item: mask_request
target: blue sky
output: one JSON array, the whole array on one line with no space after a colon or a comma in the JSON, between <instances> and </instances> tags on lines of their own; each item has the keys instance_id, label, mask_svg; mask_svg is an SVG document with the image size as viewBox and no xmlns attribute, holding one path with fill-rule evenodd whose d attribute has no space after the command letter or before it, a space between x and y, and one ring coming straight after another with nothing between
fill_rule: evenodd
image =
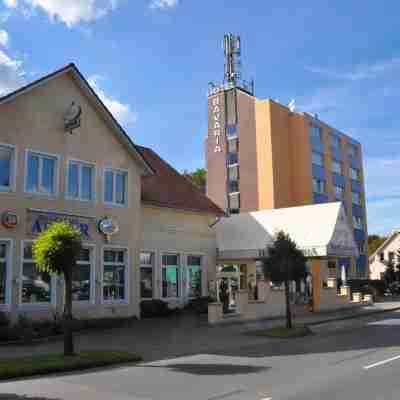
<instances>
[{"instance_id":1,"label":"blue sky","mask_svg":"<svg viewBox=\"0 0 400 400\"><path fill-rule=\"evenodd\" d=\"M388 0L384 2L349 0L293 2L262 1L188 0L0 0L0 91L1 95L70 62L75 62L136 142L153 148L180 170L204 166L203 143L206 131L206 91L209 80L221 81L223 73L222 37L225 32L238 33L242 36L244 75L255 79L257 96L276 99L285 104L295 98L297 110L317 113L321 119L361 141L364 149L369 228L371 233L386 233L400 226L400 114L398 110L400 102L400 3Z\"/></svg>"}]
</instances>

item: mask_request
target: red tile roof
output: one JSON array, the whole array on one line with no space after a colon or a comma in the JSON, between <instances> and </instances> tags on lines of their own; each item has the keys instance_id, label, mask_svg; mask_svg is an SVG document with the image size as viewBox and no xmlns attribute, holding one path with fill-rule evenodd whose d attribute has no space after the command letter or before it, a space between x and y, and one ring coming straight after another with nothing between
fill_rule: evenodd
<instances>
[{"instance_id":1,"label":"red tile roof","mask_svg":"<svg viewBox=\"0 0 400 400\"><path fill-rule=\"evenodd\" d=\"M136 145L138 150L150 165L155 172L154 175L142 177L142 202L156 206L191 211L214 214L219 216L225 213L207 197L202 193L185 177L179 173L152 150L148 148Z\"/></svg>"}]
</instances>

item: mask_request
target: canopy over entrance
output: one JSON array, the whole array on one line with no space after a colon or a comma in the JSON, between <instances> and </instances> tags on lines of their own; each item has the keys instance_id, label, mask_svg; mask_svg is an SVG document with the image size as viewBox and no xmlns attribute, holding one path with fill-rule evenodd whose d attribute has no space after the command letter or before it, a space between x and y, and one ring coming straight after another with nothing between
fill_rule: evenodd
<instances>
[{"instance_id":1,"label":"canopy over entrance","mask_svg":"<svg viewBox=\"0 0 400 400\"><path fill-rule=\"evenodd\" d=\"M276 233L281 230L291 237L307 257L345 257L358 256L358 251L353 232L348 223L344 208L340 202L329 203L279 209L265 210L240 214L222 218L219 223L215 225L219 260L226 260L255 259L265 256L267 247L273 243L273 239Z\"/></svg>"}]
</instances>

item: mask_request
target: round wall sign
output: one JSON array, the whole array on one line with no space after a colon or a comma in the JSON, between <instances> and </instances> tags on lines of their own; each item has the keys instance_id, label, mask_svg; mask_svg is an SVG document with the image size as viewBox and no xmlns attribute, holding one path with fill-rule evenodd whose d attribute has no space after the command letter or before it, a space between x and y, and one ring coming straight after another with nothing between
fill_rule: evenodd
<instances>
[{"instance_id":1,"label":"round wall sign","mask_svg":"<svg viewBox=\"0 0 400 400\"><path fill-rule=\"evenodd\" d=\"M7 211L3 213L1 219L3 226L5 226L7 228L13 228L17 226L19 222L19 220L18 215L12 212L8 211Z\"/></svg>"},{"instance_id":2,"label":"round wall sign","mask_svg":"<svg viewBox=\"0 0 400 400\"><path fill-rule=\"evenodd\" d=\"M99 231L103 234L107 236L110 236L116 234L119 230L119 226L110 218L105 218L101 220L100 220L98 225Z\"/></svg>"}]
</instances>

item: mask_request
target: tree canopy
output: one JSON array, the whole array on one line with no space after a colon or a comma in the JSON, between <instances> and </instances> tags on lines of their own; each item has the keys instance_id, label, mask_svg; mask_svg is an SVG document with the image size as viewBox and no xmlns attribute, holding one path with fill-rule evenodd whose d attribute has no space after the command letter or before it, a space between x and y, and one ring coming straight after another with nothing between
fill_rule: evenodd
<instances>
[{"instance_id":1,"label":"tree canopy","mask_svg":"<svg viewBox=\"0 0 400 400\"><path fill-rule=\"evenodd\" d=\"M377 234L373 234L368 236L368 252L370 257L387 239L387 237L383 236L375 235Z\"/></svg>"},{"instance_id":2,"label":"tree canopy","mask_svg":"<svg viewBox=\"0 0 400 400\"><path fill-rule=\"evenodd\" d=\"M194 171L190 172L186 171L184 171L184 176L185 176L191 181L194 186L198 188L201 192L205 194L206 192L206 170L203 168L199 168Z\"/></svg>"}]
</instances>

